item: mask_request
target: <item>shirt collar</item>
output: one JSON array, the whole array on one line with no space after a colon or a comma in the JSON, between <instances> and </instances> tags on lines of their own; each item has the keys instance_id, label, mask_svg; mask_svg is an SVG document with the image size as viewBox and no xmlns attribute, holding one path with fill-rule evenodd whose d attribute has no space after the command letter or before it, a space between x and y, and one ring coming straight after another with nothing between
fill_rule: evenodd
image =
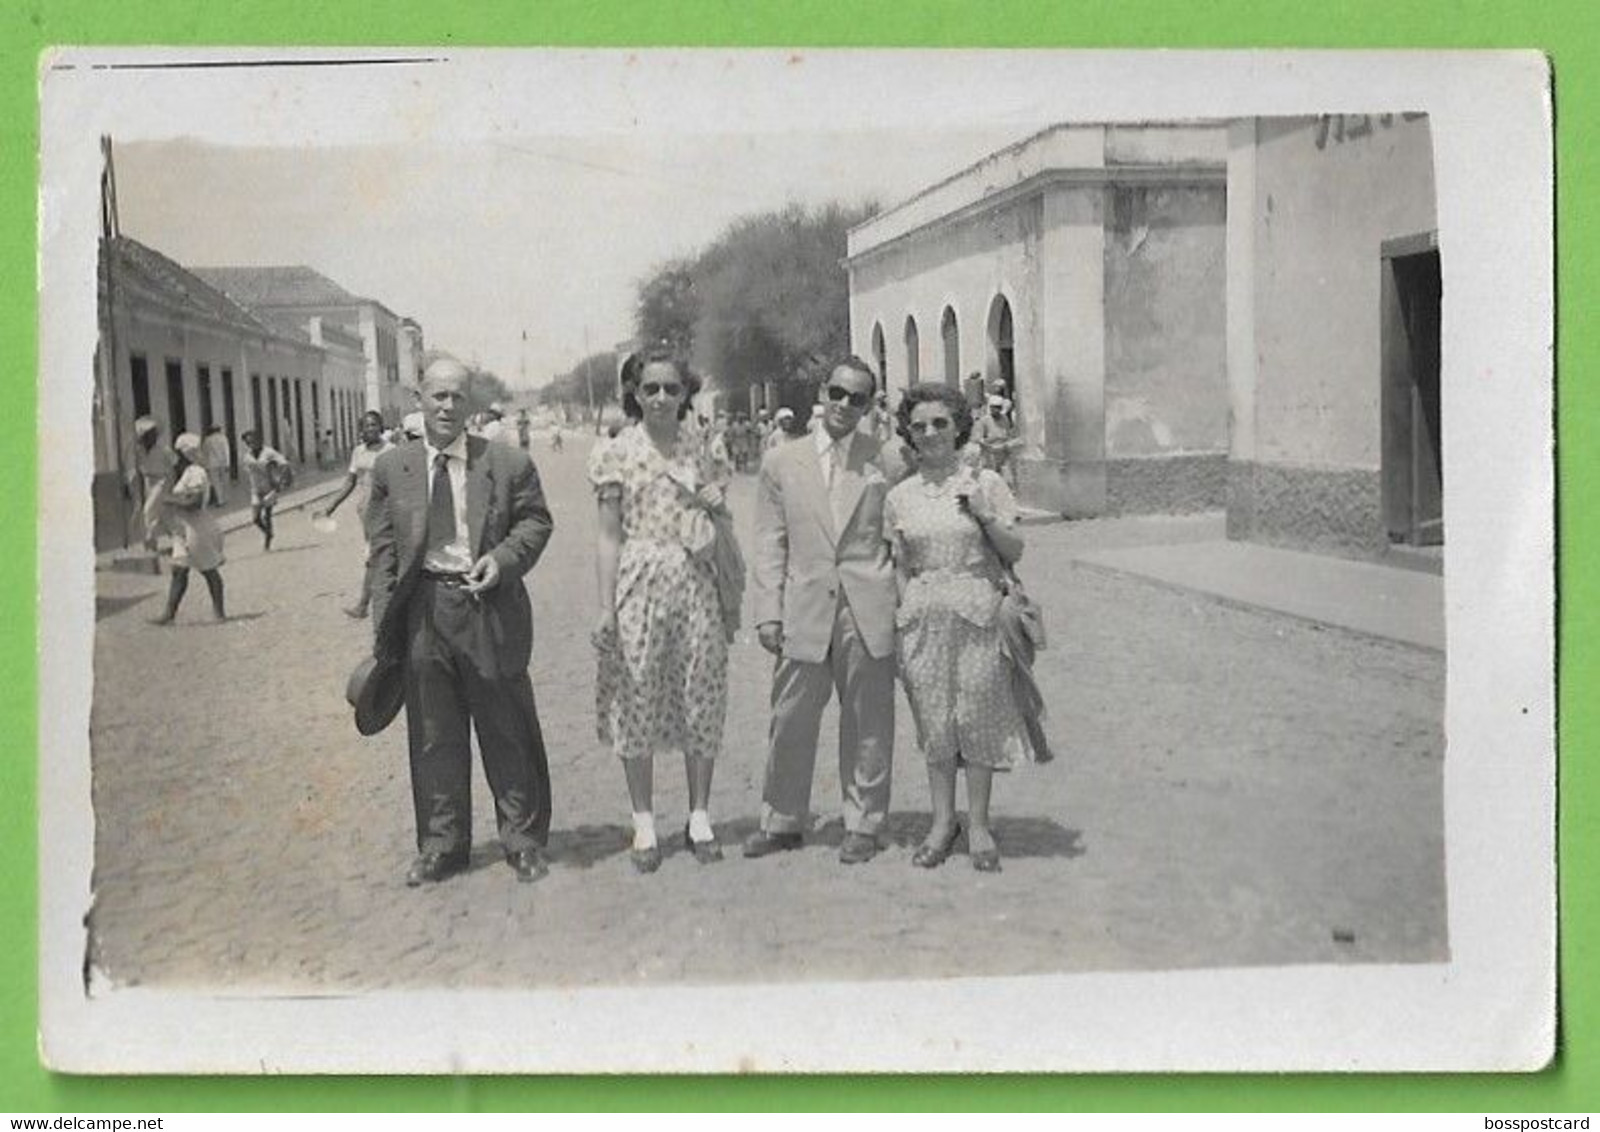
<instances>
[{"instance_id":1,"label":"shirt collar","mask_svg":"<svg viewBox=\"0 0 1600 1132\"><path fill-rule=\"evenodd\" d=\"M819 457L825 460L829 458L833 449L838 446L842 458L848 459L855 436L853 431L840 440L836 442L826 428L819 426L815 429L816 447Z\"/></svg>"},{"instance_id":2,"label":"shirt collar","mask_svg":"<svg viewBox=\"0 0 1600 1132\"><path fill-rule=\"evenodd\" d=\"M467 456L467 434L464 429L454 440L442 450L435 447L425 435L424 439L429 465L433 463L435 458L441 451L448 457L466 462Z\"/></svg>"}]
</instances>

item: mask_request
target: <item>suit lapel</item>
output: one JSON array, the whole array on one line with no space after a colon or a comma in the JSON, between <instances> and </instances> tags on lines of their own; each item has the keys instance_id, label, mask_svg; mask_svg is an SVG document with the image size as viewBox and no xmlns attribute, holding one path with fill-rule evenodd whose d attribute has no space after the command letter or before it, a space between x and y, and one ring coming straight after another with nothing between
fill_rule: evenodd
<instances>
[{"instance_id":1,"label":"suit lapel","mask_svg":"<svg viewBox=\"0 0 1600 1132\"><path fill-rule=\"evenodd\" d=\"M468 454L466 484L467 496L466 507L469 541L469 551L474 560L479 556L492 486L488 443L480 438L469 436L467 446Z\"/></svg>"},{"instance_id":2,"label":"suit lapel","mask_svg":"<svg viewBox=\"0 0 1600 1132\"><path fill-rule=\"evenodd\" d=\"M830 542L837 545L839 533L835 530L827 487L814 435L808 435L802 444L804 450L801 456L802 471L801 476L807 488L807 498Z\"/></svg>"},{"instance_id":3,"label":"suit lapel","mask_svg":"<svg viewBox=\"0 0 1600 1132\"><path fill-rule=\"evenodd\" d=\"M420 440L408 443L402 451L401 481L409 499L404 502L411 515L410 532L412 548L416 559L420 562L426 543L428 492L429 487L424 443Z\"/></svg>"},{"instance_id":4,"label":"suit lapel","mask_svg":"<svg viewBox=\"0 0 1600 1132\"><path fill-rule=\"evenodd\" d=\"M840 506L841 526L838 533L841 537L849 527L864 492L866 483L864 469L871 455L866 439L858 435L852 440L850 456L842 473L843 478L840 488Z\"/></svg>"}]
</instances>

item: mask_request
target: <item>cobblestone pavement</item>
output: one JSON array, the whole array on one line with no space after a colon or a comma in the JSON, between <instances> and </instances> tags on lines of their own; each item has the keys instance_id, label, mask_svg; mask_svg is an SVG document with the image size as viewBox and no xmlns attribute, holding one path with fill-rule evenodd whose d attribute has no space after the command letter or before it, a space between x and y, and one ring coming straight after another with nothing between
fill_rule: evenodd
<instances>
[{"instance_id":1,"label":"cobblestone pavement","mask_svg":"<svg viewBox=\"0 0 1600 1132\"><path fill-rule=\"evenodd\" d=\"M348 671L368 647L369 626L341 614L358 581L360 537L352 514L330 536L314 533L304 512L284 516L272 554L247 530L228 536L230 622L216 626L197 584L173 628L151 627L165 578L100 573L92 734L97 840L92 960L112 982L317 993L395 986L530 986L985 974L1305 963L1438 961L1446 957L1442 795L1444 658L1073 566L1065 553L1084 538L1066 525L1030 527L1024 574L1048 610L1053 647L1040 658L1060 759L998 781L995 805L1004 872L978 875L960 854L937 872L914 870L909 857L927 822L927 787L902 699L889 848L866 866L838 864L837 779L828 720L814 799L823 812L803 851L700 867L680 844L686 793L681 771L658 767L658 827L670 834L661 872L637 877L627 857L627 803L621 769L594 738L590 627L594 617L593 510L582 474L584 443L535 450L557 520L556 538L529 580L535 611L534 681L549 746L556 805L550 877L519 886L498 854L487 790L476 773L474 868L444 885L409 891L401 879L414 851L403 722L373 740L357 736L341 694ZM747 628L735 648L727 748L718 769L713 815L730 850L753 828L760 798L770 664ZM732 497L747 531L753 484L746 476Z\"/></svg>"}]
</instances>

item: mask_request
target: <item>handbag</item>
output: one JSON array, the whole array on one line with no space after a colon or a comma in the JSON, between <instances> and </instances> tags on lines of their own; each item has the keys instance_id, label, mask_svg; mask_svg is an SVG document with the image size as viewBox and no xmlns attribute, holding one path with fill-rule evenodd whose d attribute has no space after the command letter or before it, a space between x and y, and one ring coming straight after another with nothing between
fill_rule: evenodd
<instances>
[{"instance_id":1,"label":"handbag","mask_svg":"<svg viewBox=\"0 0 1600 1132\"><path fill-rule=\"evenodd\" d=\"M1042 721L1045 711L1043 695L1033 675L1033 664L1037 651L1046 647L1046 634L1042 609L1025 590L1015 570L999 552L985 526L973 518L986 545L1001 568L1001 598L996 617L1003 652L1011 664L1011 690L1024 724L1037 763L1051 762L1054 757Z\"/></svg>"},{"instance_id":2,"label":"handbag","mask_svg":"<svg viewBox=\"0 0 1600 1132\"><path fill-rule=\"evenodd\" d=\"M685 503L678 521L678 540L691 558L712 567L716 583L719 608L725 626L730 634L738 628L746 578L746 564L737 540L731 515L725 507L712 512L699 502L696 491L677 477L664 474L685 496Z\"/></svg>"},{"instance_id":3,"label":"handbag","mask_svg":"<svg viewBox=\"0 0 1600 1132\"><path fill-rule=\"evenodd\" d=\"M1002 632L1009 641L1025 641L1030 645L1029 665L1033 659L1031 653L1047 647L1047 636L1041 607L1027 592L1015 570L998 551L985 525L972 517L986 545L998 564L1001 572L1000 585L1002 596L997 614Z\"/></svg>"}]
</instances>

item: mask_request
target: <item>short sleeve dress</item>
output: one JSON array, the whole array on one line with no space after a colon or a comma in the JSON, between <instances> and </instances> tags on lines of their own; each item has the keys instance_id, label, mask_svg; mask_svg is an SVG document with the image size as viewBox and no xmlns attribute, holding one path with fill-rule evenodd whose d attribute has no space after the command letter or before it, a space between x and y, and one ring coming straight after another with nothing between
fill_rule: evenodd
<instances>
[{"instance_id":1,"label":"short sleeve dress","mask_svg":"<svg viewBox=\"0 0 1600 1132\"><path fill-rule=\"evenodd\" d=\"M355 508L362 524L364 534L370 541L371 525L368 513L370 498L370 480L377 458L393 448L392 444L385 440L376 448L370 448L364 444L358 444L353 451L348 468L348 474L355 477Z\"/></svg>"},{"instance_id":2,"label":"short sleeve dress","mask_svg":"<svg viewBox=\"0 0 1600 1132\"><path fill-rule=\"evenodd\" d=\"M975 472L963 466L936 485L915 473L893 488L886 499L884 523L910 579L897 613L897 655L923 754L931 764L958 762L1001 769L1037 760L1014 698L996 614L999 606L1001 569L975 521L957 501L960 492L982 492L1003 525L1017 522L1017 505L1003 478L988 470Z\"/></svg>"},{"instance_id":3,"label":"short sleeve dress","mask_svg":"<svg viewBox=\"0 0 1600 1132\"><path fill-rule=\"evenodd\" d=\"M174 535L172 564L202 571L214 570L224 564L224 536L205 502L209 494L210 480L205 468L196 462L185 467L167 494L166 525Z\"/></svg>"},{"instance_id":4,"label":"short sleeve dress","mask_svg":"<svg viewBox=\"0 0 1600 1132\"><path fill-rule=\"evenodd\" d=\"M682 537L689 496L707 482L725 486L732 476L725 454L713 453L687 430L671 456L663 455L651 442L642 425L631 425L590 453L587 473L600 500L615 499L620 502L623 532L616 591L617 641L601 643L597 680L597 735L623 759L646 758L657 752L681 751L691 757L714 758L721 749L726 712L728 650L713 564L685 549Z\"/></svg>"}]
</instances>

